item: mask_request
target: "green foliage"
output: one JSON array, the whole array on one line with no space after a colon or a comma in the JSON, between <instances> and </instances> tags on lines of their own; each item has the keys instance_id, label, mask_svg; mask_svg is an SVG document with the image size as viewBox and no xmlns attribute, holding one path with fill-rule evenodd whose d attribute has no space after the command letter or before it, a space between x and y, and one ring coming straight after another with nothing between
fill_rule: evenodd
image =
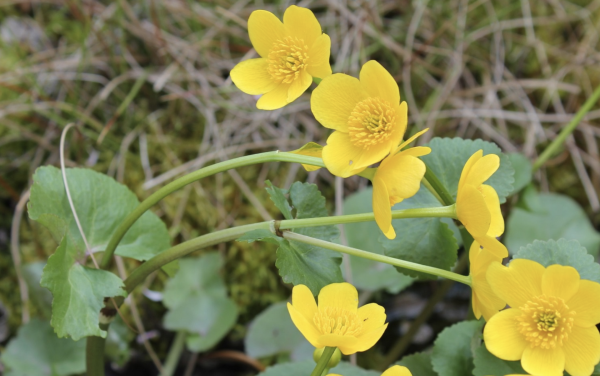
<instances>
[{"instance_id":1,"label":"green foliage","mask_svg":"<svg viewBox=\"0 0 600 376\"><path fill-rule=\"evenodd\" d=\"M421 158L434 173L454 198L456 198L458 184L461 174L463 168L468 159L476 152L482 148L484 155L491 154L497 154L500 158L500 167L486 183L494 188L498 194L501 203L505 202L507 197L513 192L514 173L515 173L508 156L502 153L500 149L496 144L484 141L480 139L470 140L459 138L433 138L428 145L432 150L430 154L422 157Z\"/></svg>"},{"instance_id":2,"label":"green foliage","mask_svg":"<svg viewBox=\"0 0 600 376\"><path fill-rule=\"evenodd\" d=\"M411 284L413 279L397 272L393 266L379 262L369 260L354 256L349 256L352 271L353 283L358 289L369 291L374 291L385 289L389 292L394 294L399 292ZM375 222L366 222L364 223L352 223L344 224L344 233L347 240L348 246L380 254L385 254L382 245L377 241L378 237L372 235L381 232ZM370 187L361 191L348 196L344 201L343 208L344 215L372 212L372 188Z\"/></svg>"},{"instance_id":3,"label":"green foliage","mask_svg":"<svg viewBox=\"0 0 600 376\"><path fill-rule=\"evenodd\" d=\"M268 186L265 188L269 194L270 198L278 209L280 210L283 215L285 219L293 219L292 212L292 208L289 203L285 196L287 191L273 186L271 182L268 180L264 183Z\"/></svg>"},{"instance_id":4,"label":"green foliage","mask_svg":"<svg viewBox=\"0 0 600 376\"><path fill-rule=\"evenodd\" d=\"M431 358L431 354L427 353L416 353L404 357L398 362L395 364L406 367L411 371L414 376L437 376L437 373L433 369Z\"/></svg>"},{"instance_id":5,"label":"green foliage","mask_svg":"<svg viewBox=\"0 0 600 376\"><path fill-rule=\"evenodd\" d=\"M582 208L571 198L563 195L548 193L542 193L538 195L539 205L544 211L531 212L518 208L514 209L508 220L506 235L504 241L510 252L514 254L522 247L536 240L557 240L561 238L577 240L591 255L597 255L600 248L600 234L594 229Z\"/></svg>"},{"instance_id":6,"label":"green foliage","mask_svg":"<svg viewBox=\"0 0 600 376\"><path fill-rule=\"evenodd\" d=\"M180 268L175 277L169 280L165 286L163 303L170 309L164 318L164 324L167 329L174 330L184 330L190 333L186 341L191 351L204 351L210 348L220 341L234 325L237 319L237 308L234 302L228 298L226 287L219 273L223 265L223 261L218 253L208 253L198 258L189 258L180 260Z\"/></svg>"},{"instance_id":7,"label":"green foliage","mask_svg":"<svg viewBox=\"0 0 600 376\"><path fill-rule=\"evenodd\" d=\"M106 339L105 352L106 356L110 359L110 361L120 366L124 366L129 361L132 352L129 346L129 344L135 336L134 332L131 331L118 314L117 317L111 322Z\"/></svg>"},{"instance_id":8,"label":"green foliage","mask_svg":"<svg viewBox=\"0 0 600 376\"><path fill-rule=\"evenodd\" d=\"M2 354L0 359L6 368L5 376L58 376L80 374L85 371L85 341L76 341L57 338L52 328L48 323L34 319L20 327L16 338L12 339Z\"/></svg>"},{"instance_id":9,"label":"green foliage","mask_svg":"<svg viewBox=\"0 0 600 376\"><path fill-rule=\"evenodd\" d=\"M310 375L316 364L313 360L299 362L278 364L268 368L263 372L258 375L260 376L303 376ZM329 370L329 373L338 374L345 376L381 376L380 372L365 370L342 361L335 367Z\"/></svg>"},{"instance_id":10,"label":"green foliage","mask_svg":"<svg viewBox=\"0 0 600 376\"><path fill-rule=\"evenodd\" d=\"M444 329L439 335L435 342L431 358L433 369L441 376L459 376L470 375L474 367L473 362L473 350L479 343L481 339L481 333L484 321L464 321Z\"/></svg>"},{"instance_id":11,"label":"green foliage","mask_svg":"<svg viewBox=\"0 0 600 376\"><path fill-rule=\"evenodd\" d=\"M53 255L49 258L44 270L40 284L50 290L53 296L52 307L52 316L51 323L59 337L71 336L75 340L88 336L97 336L106 337L106 332L100 329L98 323L99 312L104 306L103 302L105 297L126 296L126 292L123 288L123 281L114 274L107 271L85 267L76 262L77 248L69 245L71 237L67 235L62 238L59 246Z\"/></svg>"},{"instance_id":12,"label":"green foliage","mask_svg":"<svg viewBox=\"0 0 600 376\"><path fill-rule=\"evenodd\" d=\"M291 320L287 307L287 302L280 302L272 305L258 315L251 323L244 341L246 353L253 358L258 358L282 354L290 354L290 358L297 361L312 358L313 347L310 344L298 330Z\"/></svg>"},{"instance_id":13,"label":"green foliage","mask_svg":"<svg viewBox=\"0 0 600 376\"><path fill-rule=\"evenodd\" d=\"M507 155L514 170L514 179L512 194L516 193L532 182L532 175L533 171L531 162L527 157L522 154L518 153L511 153Z\"/></svg>"},{"instance_id":14,"label":"green foliage","mask_svg":"<svg viewBox=\"0 0 600 376\"><path fill-rule=\"evenodd\" d=\"M136 196L126 187L107 176L88 169L68 168L66 174L74 206L92 251L96 252L104 250L113 232L126 216L138 206L139 202ZM30 218L48 227L57 242L66 234L71 238L70 245L76 249L81 257L85 250L85 245L78 229L67 198L60 169L50 166L37 168L33 178L34 182L28 207ZM170 244L169 235L163 222L154 214L148 211L130 228L117 247L116 254L144 261L169 248Z\"/></svg>"},{"instance_id":15,"label":"green foliage","mask_svg":"<svg viewBox=\"0 0 600 376\"><path fill-rule=\"evenodd\" d=\"M514 374L527 374L522 368L519 361L507 361L496 357L488 351L484 344L477 348L474 353L474 360L475 368L473 372L473 376L487 376L491 375L498 376L502 376Z\"/></svg>"},{"instance_id":16,"label":"green foliage","mask_svg":"<svg viewBox=\"0 0 600 376\"><path fill-rule=\"evenodd\" d=\"M575 240L561 239L557 241L552 240L546 241L542 241L536 240L531 244L521 248L514 257L516 259L526 259L535 261L541 264L545 267L555 264L574 267L579 273L581 278L600 283L600 265L594 261L594 257L588 254L585 249Z\"/></svg>"},{"instance_id":17,"label":"green foliage","mask_svg":"<svg viewBox=\"0 0 600 376\"><path fill-rule=\"evenodd\" d=\"M396 232L396 238L392 240L388 239L379 231L379 241L383 247L385 254L391 257L448 270L456 263L458 245L452 231L446 222L438 218L406 218L393 220L392 224ZM421 186L419 192L411 198L403 201L393 207L393 210L415 208L439 207L440 203L435 198L425 187ZM417 277L421 279L435 279L435 276L398 267L399 271L412 277Z\"/></svg>"},{"instance_id":18,"label":"green foliage","mask_svg":"<svg viewBox=\"0 0 600 376\"><path fill-rule=\"evenodd\" d=\"M318 247L281 238L266 230L256 230L248 233L238 239L238 241L266 241L279 244L276 265L284 282L296 285L301 284L308 286L315 296L326 285L336 282L342 282L343 278L340 269L341 257L338 253ZM297 219L323 217L328 215L325 205L325 199L314 184L295 182L289 191L289 198ZM339 236L339 232L336 226L319 226L296 229L297 233L329 241L335 241ZM272 199L279 205L285 207L280 198L286 192L271 185L270 190L276 198Z\"/></svg>"}]
</instances>

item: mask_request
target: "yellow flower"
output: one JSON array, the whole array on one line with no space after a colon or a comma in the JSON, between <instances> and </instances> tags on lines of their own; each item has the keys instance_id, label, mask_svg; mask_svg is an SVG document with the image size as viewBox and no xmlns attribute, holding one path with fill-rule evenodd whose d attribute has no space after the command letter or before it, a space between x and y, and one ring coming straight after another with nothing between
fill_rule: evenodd
<instances>
[{"instance_id":1,"label":"yellow flower","mask_svg":"<svg viewBox=\"0 0 600 376\"><path fill-rule=\"evenodd\" d=\"M309 288L304 285L298 285L293 288L292 297L292 304L288 303L288 310L295 325L310 343L316 348L329 347L338 347L343 354L347 355L368 350L378 341L387 327L385 323L386 316L384 308L377 304L373 303L358 308L358 294L355 287L347 283L333 283L322 288L318 297L318 307Z\"/></svg>"},{"instance_id":2,"label":"yellow flower","mask_svg":"<svg viewBox=\"0 0 600 376\"><path fill-rule=\"evenodd\" d=\"M521 359L522 368L530 374L549 376L562 376L565 369L571 376L588 376L592 374L594 367L600 360L600 334L595 325L600 323L600 284L587 280L581 280L578 272L572 267L557 265L552 265L547 268L533 261L521 259L511 261L509 268L493 262L487 271L487 278L493 290L500 298L505 300L511 308L498 313L489 320L484 331L484 339L487 349L496 356L502 359L514 361Z\"/></svg>"},{"instance_id":3,"label":"yellow flower","mask_svg":"<svg viewBox=\"0 0 600 376\"><path fill-rule=\"evenodd\" d=\"M504 222L500 208L499 198L493 187L483 184L499 168L500 162L499 157L493 154L483 155L483 151L479 150L471 156L464 166L459 182L456 204L457 216L459 220L478 243L498 257L504 258L508 256L508 252L505 246L495 238L504 233Z\"/></svg>"},{"instance_id":4,"label":"yellow flower","mask_svg":"<svg viewBox=\"0 0 600 376\"><path fill-rule=\"evenodd\" d=\"M480 247L480 244L474 241L471 246L469 254L472 284L472 302L474 315L478 319L483 315L486 321L490 320L492 316L505 307L506 303L494 293L486 278L486 274L488 269L492 263L502 263L502 258L497 256L483 248Z\"/></svg>"},{"instance_id":5,"label":"yellow flower","mask_svg":"<svg viewBox=\"0 0 600 376\"><path fill-rule=\"evenodd\" d=\"M406 367L395 365L383 372L381 376L412 376L412 373ZM326 376L340 376L342 375L336 374L329 374Z\"/></svg>"},{"instance_id":6,"label":"yellow flower","mask_svg":"<svg viewBox=\"0 0 600 376\"><path fill-rule=\"evenodd\" d=\"M396 149L405 132L407 123L407 102L400 103L400 95L398 85L390 74L377 61L369 61L360 70L360 80L344 74L335 74L324 79L311 95L311 108L315 117L323 126L335 130L329 137L323 151L323 161L330 172L336 176L347 177L361 172L369 165L380 162L384 157Z\"/></svg>"},{"instance_id":7,"label":"yellow flower","mask_svg":"<svg viewBox=\"0 0 600 376\"><path fill-rule=\"evenodd\" d=\"M321 26L311 10L292 5L284 12L283 23L274 15L268 11L260 10L252 12L248 21L248 31L252 45L261 57L240 62L231 72L231 79L239 89L248 94L256 95L263 94L257 103L257 108L267 110L274 110L282 107L298 98L312 83L312 77L323 78L332 74L329 62L331 41L328 35L322 33Z\"/></svg>"},{"instance_id":8,"label":"yellow flower","mask_svg":"<svg viewBox=\"0 0 600 376\"><path fill-rule=\"evenodd\" d=\"M391 207L405 199L414 196L418 191L420 187L420 183L425 173L426 169L425 164L417 157L429 154L432 150L427 147L413 147L397 153L393 153L384 159L376 170L375 174L372 180L373 186L373 193L372 204L376 222L379 227L388 239L394 239L396 235L395 231L391 224L392 219L391 212ZM408 140L401 144L396 150L400 150L426 131L427 129L416 134Z\"/></svg>"}]
</instances>

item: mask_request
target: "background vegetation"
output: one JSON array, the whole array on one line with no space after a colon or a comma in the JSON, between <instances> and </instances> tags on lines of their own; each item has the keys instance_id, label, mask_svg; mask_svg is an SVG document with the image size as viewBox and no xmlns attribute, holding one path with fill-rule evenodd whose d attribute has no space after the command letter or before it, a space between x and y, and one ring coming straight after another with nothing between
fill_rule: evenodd
<instances>
[{"instance_id":1,"label":"background vegetation","mask_svg":"<svg viewBox=\"0 0 600 376\"><path fill-rule=\"evenodd\" d=\"M33 173L38 166L58 164L58 142L62 128L71 121L82 125L67 138L68 165L91 168L124 183L143 198L177 176L215 162L267 150L294 150L310 140L324 144L328 132L311 117L308 93L289 106L275 112L257 111L254 97L241 93L232 83L228 73L239 60L256 56L247 36L246 21L252 10L267 9L280 17L290 2L216 0L209 2L181 1L36 1L0 0L0 343L6 344L24 320L24 304L17 285L30 280L28 316L48 318L47 293L35 284L37 267L27 268L24 276L17 276L14 265L27 265L47 259L56 246L46 229L27 218L25 204ZM332 40L332 70L357 76L361 65L372 58L385 65L399 82L402 98L409 103L410 133L426 127L431 129L419 142L426 143L432 136L480 138L494 142L506 152L520 152L531 160L549 143L600 83L600 1L462 0L445 1L315 0L296 3L311 8ZM280 187L288 187L296 180L316 183L327 198L330 213L341 213L343 198L368 184L364 178L337 180L324 170L307 173L298 165L272 163L264 166L247 167L192 184L161 202L153 210L167 224L173 245L219 228L280 217L264 189L267 178ZM240 310L238 325L212 355L240 359L251 367L260 367L241 353L248 323L270 304L287 299L291 287L283 284L274 265L274 247L267 244L234 243L216 246L225 259L223 275L228 291ZM540 191L564 193L580 203L595 229L600 228L600 161L598 144L600 109L591 110L558 155L536 174L534 184ZM168 277L158 273L137 292L122 313L139 334L124 329L124 341L132 347L132 363L154 372L149 358L164 359L174 334L162 329L163 305L155 301ZM436 286L433 282L417 284L398 296L378 291L375 298L385 303L392 320L398 316L396 333L416 315L406 311L420 309ZM434 334L467 314L468 290L454 289L426 327ZM394 345L396 335L390 334L378 350L358 362L371 366ZM426 348L434 336L422 332L422 342L414 342L409 350ZM117 272L127 274L136 264L127 260Z\"/></svg>"}]
</instances>

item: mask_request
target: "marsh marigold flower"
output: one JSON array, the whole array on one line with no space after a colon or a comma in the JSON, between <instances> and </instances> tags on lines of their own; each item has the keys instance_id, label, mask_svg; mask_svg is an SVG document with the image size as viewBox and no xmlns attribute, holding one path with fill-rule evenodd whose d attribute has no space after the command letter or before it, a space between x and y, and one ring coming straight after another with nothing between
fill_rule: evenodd
<instances>
[{"instance_id":1,"label":"marsh marigold flower","mask_svg":"<svg viewBox=\"0 0 600 376\"><path fill-rule=\"evenodd\" d=\"M487 273L487 279L495 293L511 307L493 316L484 328L484 339L487 349L498 358L514 361L520 360L524 370L533 375L562 376L565 369L571 376L588 376L592 374L594 367L600 360L600 334L595 325L600 323L600 284L587 280L581 280L578 271L570 266L552 265L547 268L533 261L522 259L515 259L507 268L498 263L491 264Z\"/></svg>"},{"instance_id":2,"label":"marsh marigold flower","mask_svg":"<svg viewBox=\"0 0 600 376\"><path fill-rule=\"evenodd\" d=\"M344 74L335 74L324 79L313 92L311 98L311 108L315 117L323 126L335 130L329 137L322 153L323 160L328 170L336 176L347 177L359 173L372 164L380 162L384 157L396 150L405 132L407 123L407 102L400 103L400 92L397 84L391 75L377 61L368 61L360 70L360 80Z\"/></svg>"},{"instance_id":3,"label":"marsh marigold flower","mask_svg":"<svg viewBox=\"0 0 600 376\"><path fill-rule=\"evenodd\" d=\"M386 316L384 308L377 304L373 303L358 308L358 294L355 287L347 283L335 283L323 287L319 294L317 304L309 288L304 285L298 285L293 288L292 297L292 304L288 303L288 310L294 323L299 330L312 345L317 348L328 347L337 347L345 355L368 350L378 341L387 327L385 323Z\"/></svg>"},{"instance_id":4,"label":"marsh marigold flower","mask_svg":"<svg viewBox=\"0 0 600 376\"><path fill-rule=\"evenodd\" d=\"M464 166L459 182L456 203L457 216L459 220L478 243L498 257L504 258L508 256L508 252L505 246L495 238L504 233L504 222L500 208L499 198L493 187L484 184L500 166L500 158L494 154L483 155L483 150L479 150L471 156Z\"/></svg>"},{"instance_id":5,"label":"marsh marigold flower","mask_svg":"<svg viewBox=\"0 0 600 376\"><path fill-rule=\"evenodd\" d=\"M322 78L332 74L329 62L331 41L328 35L322 33L321 26L311 10L292 5L284 12L283 23L274 15L267 11L261 10L253 11L248 20L248 31L252 45L261 57L240 62L231 72L231 79L239 89L248 94L256 95L263 94L257 103L257 108L267 110L274 110L282 107L298 98L312 83L313 77Z\"/></svg>"},{"instance_id":6,"label":"marsh marigold flower","mask_svg":"<svg viewBox=\"0 0 600 376\"><path fill-rule=\"evenodd\" d=\"M375 174L372 180L373 186L373 193L372 204L376 222L379 227L388 239L393 239L397 236L391 223L392 219L391 211L391 207L407 198L414 196L418 191L420 187L420 183L425 173L426 169L425 164L417 157L429 154L432 150L428 147L415 147L393 153L384 159L376 170ZM400 145L396 150L400 150L409 144L415 139L428 130L423 130L412 137Z\"/></svg>"},{"instance_id":7,"label":"marsh marigold flower","mask_svg":"<svg viewBox=\"0 0 600 376\"><path fill-rule=\"evenodd\" d=\"M475 316L478 320L483 315L486 321L490 321L491 317L506 306L506 302L500 298L495 294L486 278L487 271L492 263L501 263L503 258L495 255L485 249L481 248L480 244L474 241L471 246L469 253L470 266L472 283L472 305Z\"/></svg>"},{"instance_id":8,"label":"marsh marigold flower","mask_svg":"<svg viewBox=\"0 0 600 376\"><path fill-rule=\"evenodd\" d=\"M412 376L412 373L405 367L397 365L395 365L383 372L381 376ZM333 374L329 374L326 376L341 376L343 375Z\"/></svg>"}]
</instances>

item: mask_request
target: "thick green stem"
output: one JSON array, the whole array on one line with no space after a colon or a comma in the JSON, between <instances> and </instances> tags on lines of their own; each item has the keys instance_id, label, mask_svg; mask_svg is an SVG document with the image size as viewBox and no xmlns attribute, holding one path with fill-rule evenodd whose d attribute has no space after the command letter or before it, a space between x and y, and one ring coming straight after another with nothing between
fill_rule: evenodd
<instances>
[{"instance_id":1,"label":"thick green stem","mask_svg":"<svg viewBox=\"0 0 600 376\"><path fill-rule=\"evenodd\" d=\"M105 250L103 258L100 266L105 269L109 266L116 247L132 225L151 207L165 197L172 193L193 182L209 176L235 168L256 164L275 161L284 162L292 162L317 166L324 167L323 161L319 158L300 155L284 152L274 151L246 156L218 163L203 168L179 178L163 187L151 195L141 203L126 217L113 234Z\"/></svg>"},{"instance_id":2,"label":"thick green stem","mask_svg":"<svg viewBox=\"0 0 600 376\"><path fill-rule=\"evenodd\" d=\"M172 376L176 369L183 350L185 346L185 342L187 334L185 331L178 331L172 343L160 376Z\"/></svg>"},{"instance_id":3,"label":"thick green stem","mask_svg":"<svg viewBox=\"0 0 600 376\"><path fill-rule=\"evenodd\" d=\"M106 339L99 337L95 336L87 337L86 350L86 364L87 376L104 376L104 351ZM108 330L108 324L100 324L100 330Z\"/></svg>"},{"instance_id":4,"label":"thick green stem","mask_svg":"<svg viewBox=\"0 0 600 376\"><path fill-rule=\"evenodd\" d=\"M324 370L326 369L330 359L336 349L336 347L325 347L325 348L320 358L310 376L320 376L322 375Z\"/></svg>"},{"instance_id":5,"label":"thick green stem","mask_svg":"<svg viewBox=\"0 0 600 376\"><path fill-rule=\"evenodd\" d=\"M583 118L587 114L600 98L600 85L586 101L568 124L542 153L533 164L533 171L535 171L541 167L547 160L555 154L560 147L566 140L568 136L572 133Z\"/></svg>"},{"instance_id":6,"label":"thick green stem","mask_svg":"<svg viewBox=\"0 0 600 376\"><path fill-rule=\"evenodd\" d=\"M433 275L452 280L471 286L471 278L445 270L432 267L373 253L354 248L317 239L296 233L286 231L282 233L284 238L312 245L355 256L404 268Z\"/></svg>"},{"instance_id":7,"label":"thick green stem","mask_svg":"<svg viewBox=\"0 0 600 376\"><path fill-rule=\"evenodd\" d=\"M427 167L425 175L425 179L438 194L441 199L443 204L448 206L453 205L455 201L446 188L440 181L437 177L429 167Z\"/></svg>"},{"instance_id":8,"label":"thick green stem","mask_svg":"<svg viewBox=\"0 0 600 376\"><path fill-rule=\"evenodd\" d=\"M444 205L444 201L443 200L439 194L431 184L424 176L421 182L423 182L422 183L438 201L439 202L443 205Z\"/></svg>"}]
</instances>

